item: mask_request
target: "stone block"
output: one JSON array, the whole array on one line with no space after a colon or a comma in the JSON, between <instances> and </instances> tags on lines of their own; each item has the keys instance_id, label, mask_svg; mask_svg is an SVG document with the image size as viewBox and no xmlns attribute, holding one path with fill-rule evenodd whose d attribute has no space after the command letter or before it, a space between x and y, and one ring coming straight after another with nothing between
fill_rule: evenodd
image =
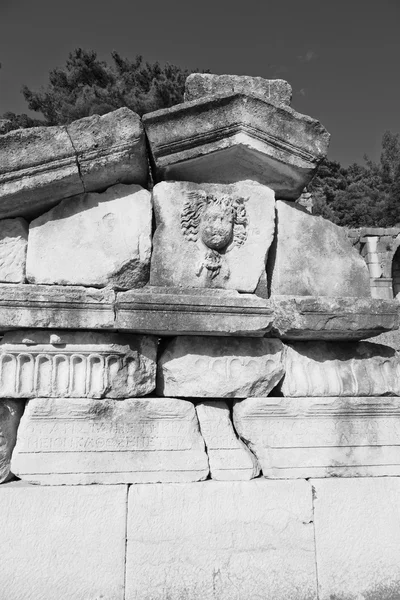
<instances>
[{"instance_id":1,"label":"stone block","mask_svg":"<svg viewBox=\"0 0 400 600\"><path fill-rule=\"evenodd\" d=\"M180 336L167 343L158 363L157 378L157 393L166 396L217 398L241 398L251 396L267 396L284 376L283 359L283 345L279 340L265 339Z\"/></svg>"},{"instance_id":2,"label":"stone block","mask_svg":"<svg viewBox=\"0 0 400 600\"><path fill-rule=\"evenodd\" d=\"M311 480L315 491L314 510L319 590L319 600L347 599L372 600L397 600L400 596L400 564L398 558L400 554L400 507L398 499L400 492L400 478L380 478Z\"/></svg>"},{"instance_id":3,"label":"stone block","mask_svg":"<svg viewBox=\"0 0 400 600\"><path fill-rule=\"evenodd\" d=\"M22 418L12 459L12 471L25 481L47 485L106 484L198 481L206 478L209 472L208 461L194 406L191 402L170 398L147 398L133 400L39 399L29 400Z\"/></svg>"},{"instance_id":4,"label":"stone block","mask_svg":"<svg viewBox=\"0 0 400 600\"><path fill-rule=\"evenodd\" d=\"M400 475L400 447L398 443L400 431L400 399L387 397L327 398L293 398L269 397L265 398L251 398L241 401L235 401L233 411L234 426L239 435L247 443L258 459L264 476L277 479L321 477L355 477Z\"/></svg>"},{"instance_id":5,"label":"stone block","mask_svg":"<svg viewBox=\"0 0 400 600\"><path fill-rule=\"evenodd\" d=\"M24 410L24 402L6 399L4 400L0 400L0 483L8 481L11 475L10 472L10 463L12 452L14 448L16 440L18 426Z\"/></svg>"},{"instance_id":6,"label":"stone block","mask_svg":"<svg viewBox=\"0 0 400 600\"><path fill-rule=\"evenodd\" d=\"M109 286L120 289L126 289L144 286L148 281L151 251L151 232L152 214L150 193L137 185L126 186L121 184L110 188L102 194L90 193L66 200L30 224L27 263L27 278L30 283L46 284L79 285L97 287Z\"/></svg>"},{"instance_id":7,"label":"stone block","mask_svg":"<svg viewBox=\"0 0 400 600\"><path fill-rule=\"evenodd\" d=\"M128 507L126 600L151 600L180 599L201 600L215 598L222 600L242 599L251 600L272 598L278 600L317 600L312 514L311 486L305 481L275 481L255 480L248 482L208 482L194 484L141 486L130 487Z\"/></svg>"},{"instance_id":8,"label":"stone block","mask_svg":"<svg viewBox=\"0 0 400 600\"><path fill-rule=\"evenodd\" d=\"M196 184L185 182L162 182L153 188L153 198L156 222L156 229L153 240L150 283L155 286L168 286L198 288L224 288L253 293L265 271L268 251L273 240L275 225L275 204L274 193L267 187L250 181L229 185Z\"/></svg>"},{"instance_id":9,"label":"stone block","mask_svg":"<svg viewBox=\"0 0 400 600\"><path fill-rule=\"evenodd\" d=\"M115 292L110 289L101 289L67 286L54 286L19 284L0 284L0 331L25 328L95 329L113 329L115 320L114 309Z\"/></svg>"},{"instance_id":10,"label":"stone block","mask_svg":"<svg viewBox=\"0 0 400 600\"><path fill-rule=\"evenodd\" d=\"M283 395L288 397L351 396L373 396L400 395L400 357L395 350L386 346L369 342L347 343L319 342L296 342L288 344L285 355L285 375L281 388Z\"/></svg>"},{"instance_id":11,"label":"stone block","mask_svg":"<svg viewBox=\"0 0 400 600\"><path fill-rule=\"evenodd\" d=\"M146 395L154 391L156 376L157 338L149 336L138 336L110 333L79 331L74 332L49 330L30 330L6 333L0 344L0 398L70 397L85 398L127 398Z\"/></svg>"},{"instance_id":12,"label":"stone block","mask_svg":"<svg viewBox=\"0 0 400 600\"><path fill-rule=\"evenodd\" d=\"M259 475L260 471L257 460L250 450L237 436L233 427L230 414L230 408L226 402L221 400L201 401L196 406L201 433L205 442L209 461L211 478L217 480L250 480Z\"/></svg>"},{"instance_id":13,"label":"stone block","mask_svg":"<svg viewBox=\"0 0 400 600\"><path fill-rule=\"evenodd\" d=\"M127 490L125 486L89 486L82 488L57 487L51 488L6 485L0 491L0 509L2 516L0 524L0 559L1 563L0 580L3 598L9 600L90 600L124 600L125 545L126 541L125 531Z\"/></svg>"},{"instance_id":14,"label":"stone block","mask_svg":"<svg viewBox=\"0 0 400 600\"><path fill-rule=\"evenodd\" d=\"M13 219L8 219L0 220L0 282L15 283L21 283L25 282L26 261L26 257L28 241L28 223L22 218L17 218Z\"/></svg>"},{"instance_id":15,"label":"stone block","mask_svg":"<svg viewBox=\"0 0 400 600\"><path fill-rule=\"evenodd\" d=\"M370 277L373 278L379 278L383 275L383 270L381 264L377 263L368 263L368 268Z\"/></svg>"},{"instance_id":16,"label":"stone block","mask_svg":"<svg viewBox=\"0 0 400 600\"><path fill-rule=\"evenodd\" d=\"M148 165L144 130L139 115L124 107L101 116L95 115L75 121L66 127L75 149L81 175L86 192L101 190L118 183L147 185L148 175Z\"/></svg>"},{"instance_id":17,"label":"stone block","mask_svg":"<svg viewBox=\"0 0 400 600\"><path fill-rule=\"evenodd\" d=\"M296 112L288 106L278 105L249 94L235 93L202 98L144 115L143 122L149 142L156 180L176 180L200 183L231 183L249 179L259 182L273 189L279 198L296 200L314 175L318 165L326 155L329 143L329 134L319 122Z\"/></svg>"},{"instance_id":18,"label":"stone block","mask_svg":"<svg viewBox=\"0 0 400 600\"><path fill-rule=\"evenodd\" d=\"M363 259L349 241L344 229L319 216L314 216L292 203L276 201L277 218L276 245L274 253L271 248L268 266L271 296L280 295L343 297L349 296L360 297L371 297L368 269Z\"/></svg>"},{"instance_id":19,"label":"stone block","mask_svg":"<svg viewBox=\"0 0 400 600\"><path fill-rule=\"evenodd\" d=\"M186 78L185 87L184 101L189 102L207 96L218 94L240 93L249 94L260 97L261 99L279 104L290 105L292 97L292 89L290 85L287 81L280 79L265 79L261 77L257 77L233 75L220 75L204 73L192 73Z\"/></svg>"}]
</instances>

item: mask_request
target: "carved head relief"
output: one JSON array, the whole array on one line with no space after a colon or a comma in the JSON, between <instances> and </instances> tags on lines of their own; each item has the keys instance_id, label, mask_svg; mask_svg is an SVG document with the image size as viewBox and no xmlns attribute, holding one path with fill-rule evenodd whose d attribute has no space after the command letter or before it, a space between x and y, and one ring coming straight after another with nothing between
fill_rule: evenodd
<instances>
[{"instance_id":1,"label":"carved head relief","mask_svg":"<svg viewBox=\"0 0 400 600\"><path fill-rule=\"evenodd\" d=\"M181 226L184 237L190 242L196 242L200 239L206 249L205 257L196 273L199 277L204 267L207 271L207 275L212 279L220 274L223 261L223 254L243 245L247 238L247 228L248 222L245 204L247 199L224 195L218 196L201 191L187 193L188 199L185 203L181 216ZM229 270L225 269L225 277L229 277Z\"/></svg>"}]
</instances>

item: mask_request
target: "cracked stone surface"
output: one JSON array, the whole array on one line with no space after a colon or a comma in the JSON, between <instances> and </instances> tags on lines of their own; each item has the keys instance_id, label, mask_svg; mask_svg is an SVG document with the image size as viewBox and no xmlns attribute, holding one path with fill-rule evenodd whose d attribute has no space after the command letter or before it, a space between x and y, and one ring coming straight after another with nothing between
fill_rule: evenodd
<instances>
[{"instance_id":1,"label":"cracked stone surface","mask_svg":"<svg viewBox=\"0 0 400 600\"><path fill-rule=\"evenodd\" d=\"M0 220L0 282L13 283L25 283L26 259L28 240L28 224L24 218L16 218L14 219L8 219Z\"/></svg>"}]
</instances>

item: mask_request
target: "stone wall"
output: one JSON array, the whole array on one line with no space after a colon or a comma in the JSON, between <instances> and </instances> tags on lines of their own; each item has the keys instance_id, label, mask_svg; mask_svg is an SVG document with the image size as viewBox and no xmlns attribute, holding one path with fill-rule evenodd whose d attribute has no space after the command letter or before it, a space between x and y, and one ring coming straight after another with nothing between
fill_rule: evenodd
<instances>
[{"instance_id":1,"label":"stone wall","mask_svg":"<svg viewBox=\"0 0 400 600\"><path fill-rule=\"evenodd\" d=\"M294 203L326 154L329 136L322 124L290 109L291 88L287 82L195 73L188 80L184 104L140 117L126 109L56 128L23 130L0 136L0 448L1 565L0 582L8 600L56 598L102 600L309 599L395 598L399 593L399 513L395 499L400 471L400 360L394 347L361 341L398 328L398 303L371 296L369 267L342 229Z\"/></svg>"}]
</instances>

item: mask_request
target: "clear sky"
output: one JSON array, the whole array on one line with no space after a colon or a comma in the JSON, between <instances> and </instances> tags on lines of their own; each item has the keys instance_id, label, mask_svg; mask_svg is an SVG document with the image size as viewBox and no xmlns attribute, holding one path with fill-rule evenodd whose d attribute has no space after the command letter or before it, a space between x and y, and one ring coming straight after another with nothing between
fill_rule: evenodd
<instances>
[{"instance_id":1,"label":"clear sky","mask_svg":"<svg viewBox=\"0 0 400 600\"><path fill-rule=\"evenodd\" d=\"M49 69L64 65L69 52L76 47L96 50L101 58L109 59L112 49L129 58L141 53L149 61L169 62L188 68L208 69L213 73L228 73L287 79L293 87L293 107L298 111L319 119L332 135L329 156L346 164L356 161L361 162L365 153L378 160L382 135L386 129L400 133L400 0L240 0L82 0L0 0L0 111L28 112L20 88L24 83L34 90L46 83Z\"/></svg>"}]
</instances>

